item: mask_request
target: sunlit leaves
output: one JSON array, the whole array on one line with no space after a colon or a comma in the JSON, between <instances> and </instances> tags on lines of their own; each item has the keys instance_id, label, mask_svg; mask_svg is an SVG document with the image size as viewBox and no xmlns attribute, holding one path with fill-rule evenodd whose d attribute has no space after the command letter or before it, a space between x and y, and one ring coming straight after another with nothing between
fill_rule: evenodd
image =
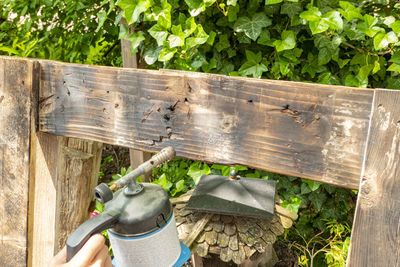
<instances>
[{"instance_id":1,"label":"sunlit leaves","mask_svg":"<svg viewBox=\"0 0 400 267\"><path fill-rule=\"evenodd\" d=\"M292 31L283 31L281 37L282 38L281 40L277 40L273 43L276 48L278 52L285 50L293 49L296 45L296 34Z\"/></svg>"},{"instance_id":2,"label":"sunlit leaves","mask_svg":"<svg viewBox=\"0 0 400 267\"><path fill-rule=\"evenodd\" d=\"M125 17L128 24L131 24L139 21L139 16L144 12L150 7L150 1L148 0L120 0L117 2L117 6L119 6L125 13Z\"/></svg>"},{"instance_id":3,"label":"sunlit leaves","mask_svg":"<svg viewBox=\"0 0 400 267\"><path fill-rule=\"evenodd\" d=\"M187 173L193 180L197 185L200 180L200 178L204 175L208 175L210 172L211 171L208 165L204 163L198 162L191 165Z\"/></svg>"},{"instance_id":4,"label":"sunlit leaves","mask_svg":"<svg viewBox=\"0 0 400 267\"><path fill-rule=\"evenodd\" d=\"M242 17L239 17L235 24L234 25L234 30L237 32L244 32L248 37L254 41L257 39L261 32L263 28L268 26L272 24L272 20L267 17L264 13L258 13L256 14L250 18L246 16Z\"/></svg>"},{"instance_id":5,"label":"sunlit leaves","mask_svg":"<svg viewBox=\"0 0 400 267\"><path fill-rule=\"evenodd\" d=\"M252 76L255 78L261 78L262 73L267 71L268 70L267 66L263 63L261 62L262 60L262 56L261 52L255 53L249 50L246 50L246 55L247 61L241 66L239 70L239 74L245 76Z\"/></svg>"},{"instance_id":6,"label":"sunlit leaves","mask_svg":"<svg viewBox=\"0 0 400 267\"><path fill-rule=\"evenodd\" d=\"M130 35L127 39L128 40L131 42L130 49L131 53L134 54L137 52L137 49L140 44L145 38L140 30L139 32L135 32Z\"/></svg>"},{"instance_id":7,"label":"sunlit leaves","mask_svg":"<svg viewBox=\"0 0 400 267\"><path fill-rule=\"evenodd\" d=\"M339 4L341 8L338 9L339 11L347 21L350 21L354 19L362 19L363 17L361 14L361 8L357 7L357 8L353 6L353 5L346 1L340 1Z\"/></svg>"},{"instance_id":8,"label":"sunlit leaves","mask_svg":"<svg viewBox=\"0 0 400 267\"><path fill-rule=\"evenodd\" d=\"M172 33L168 38L168 40L170 48L176 47L179 46L183 46L185 43L185 35L182 29L181 25L173 25L171 29Z\"/></svg>"},{"instance_id":9,"label":"sunlit leaves","mask_svg":"<svg viewBox=\"0 0 400 267\"><path fill-rule=\"evenodd\" d=\"M265 5L270 5L280 3L284 1L282 0L265 0Z\"/></svg>"},{"instance_id":10,"label":"sunlit leaves","mask_svg":"<svg viewBox=\"0 0 400 267\"><path fill-rule=\"evenodd\" d=\"M164 42L163 47L159 55L158 60L162 62L164 62L170 60L178 50L176 49L178 48L171 48L167 42Z\"/></svg>"},{"instance_id":11,"label":"sunlit leaves","mask_svg":"<svg viewBox=\"0 0 400 267\"><path fill-rule=\"evenodd\" d=\"M400 34L400 20L398 20L393 23L389 25L396 34Z\"/></svg>"},{"instance_id":12,"label":"sunlit leaves","mask_svg":"<svg viewBox=\"0 0 400 267\"><path fill-rule=\"evenodd\" d=\"M107 15L105 11L101 11L103 12L99 12L98 15L98 25L95 31L97 32L98 31L103 27L105 20Z\"/></svg>"},{"instance_id":13,"label":"sunlit leaves","mask_svg":"<svg viewBox=\"0 0 400 267\"><path fill-rule=\"evenodd\" d=\"M149 34L156 40L158 45L161 46L166 39L168 35L169 34L167 30L159 25L160 24L155 24L148 30Z\"/></svg>"},{"instance_id":14,"label":"sunlit leaves","mask_svg":"<svg viewBox=\"0 0 400 267\"><path fill-rule=\"evenodd\" d=\"M378 33L374 38L374 46L375 50L379 50L387 48L389 44L398 42L398 39L396 35L393 31L392 31L388 33L382 32Z\"/></svg>"},{"instance_id":15,"label":"sunlit leaves","mask_svg":"<svg viewBox=\"0 0 400 267\"><path fill-rule=\"evenodd\" d=\"M400 50L394 53L392 57L392 58L388 61L392 63L391 64L387 70L390 71L395 71L400 73Z\"/></svg>"},{"instance_id":16,"label":"sunlit leaves","mask_svg":"<svg viewBox=\"0 0 400 267\"><path fill-rule=\"evenodd\" d=\"M378 19L368 14L366 14L365 16L364 14L363 20L357 24L357 28L368 36L370 37L374 37L377 33L384 30L383 28L376 26L374 26L378 23Z\"/></svg>"},{"instance_id":17,"label":"sunlit leaves","mask_svg":"<svg viewBox=\"0 0 400 267\"><path fill-rule=\"evenodd\" d=\"M205 11L205 9L213 4L217 0L185 0L185 2L188 6L189 8L189 12L191 16L196 16L200 14L201 12Z\"/></svg>"},{"instance_id":18,"label":"sunlit leaves","mask_svg":"<svg viewBox=\"0 0 400 267\"><path fill-rule=\"evenodd\" d=\"M202 26L201 25L197 25L196 29L194 32L194 37L190 37L186 39L186 44L188 48L191 48L197 45L200 45L206 43L209 37L209 35L204 31Z\"/></svg>"},{"instance_id":19,"label":"sunlit leaves","mask_svg":"<svg viewBox=\"0 0 400 267\"><path fill-rule=\"evenodd\" d=\"M314 34L321 33L329 29L336 30L342 29L343 27L343 21L341 17L339 12L333 10L327 13L322 15L318 8L316 7L312 7L305 11L300 14L300 17L309 22L309 26L312 33Z\"/></svg>"}]
</instances>

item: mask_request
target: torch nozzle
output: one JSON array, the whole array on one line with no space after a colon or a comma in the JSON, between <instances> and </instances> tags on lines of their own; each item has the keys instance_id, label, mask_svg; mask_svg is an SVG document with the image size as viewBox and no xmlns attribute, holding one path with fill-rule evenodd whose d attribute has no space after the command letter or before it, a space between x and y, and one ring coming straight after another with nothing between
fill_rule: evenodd
<instances>
[{"instance_id":1,"label":"torch nozzle","mask_svg":"<svg viewBox=\"0 0 400 267\"><path fill-rule=\"evenodd\" d=\"M154 168L166 162L167 162L175 157L175 150L171 147L167 147L162 149L159 153L155 154L152 158L138 166L137 168L118 180L114 182L110 188L112 190L114 190L122 187L126 185L131 184L130 188L136 184L136 179L137 177L146 173L150 171Z\"/></svg>"}]
</instances>

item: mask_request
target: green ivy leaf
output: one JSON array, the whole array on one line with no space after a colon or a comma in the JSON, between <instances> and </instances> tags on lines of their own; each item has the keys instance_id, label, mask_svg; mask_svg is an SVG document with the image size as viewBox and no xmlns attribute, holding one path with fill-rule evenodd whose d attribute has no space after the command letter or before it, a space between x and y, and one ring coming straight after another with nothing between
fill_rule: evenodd
<instances>
[{"instance_id":1,"label":"green ivy leaf","mask_svg":"<svg viewBox=\"0 0 400 267\"><path fill-rule=\"evenodd\" d=\"M265 5L270 5L280 3L284 1L282 0L266 0L265 3Z\"/></svg>"},{"instance_id":2,"label":"green ivy leaf","mask_svg":"<svg viewBox=\"0 0 400 267\"><path fill-rule=\"evenodd\" d=\"M319 22L321 18L321 14L322 14L317 7L312 7L307 10L302 12L300 15L300 17L307 21L312 22Z\"/></svg>"},{"instance_id":3,"label":"green ivy leaf","mask_svg":"<svg viewBox=\"0 0 400 267\"><path fill-rule=\"evenodd\" d=\"M170 48L178 47L179 46L183 46L185 43L185 35L182 29L181 25L173 25L171 29L171 30L173 34L169 35L168 40Z\"/></svg>"},{"instance_id":4,"label":"green ivy leaf","mask_svg":"<svg viewBox=\"0 0 400 267\"><path fill-rule=\"evenodd\" d=\"M216 36L216 32L212 31L210 31L209 34L209 36L207 40L207 45L208 43L211 47L213 44Z\"/></svg>"},{"instance_id":5,"label":"green ivy leaf","mask_svg":"<svg viewBox=\"0 0 400 267\"><path fill-rule=\"evenodd\" d=\"M289 201L285 200L283 202L281 205L285 208L293 212L298 213L298 211L301 205L302 201L299 199L295 197L290 197L290 199Z\"/></svg>"},{"instance_id":6,"label":"green ivy leaf","mask_svg":"<svg viewBox=\"0 0 400 267\"><path fill-rule=\"evenodd\" d=\"M132 24L133 23L138 22L139 18L140 15L144 12L151 6L149 0L121 0L117 2L117 6L119 6L123 11L124 9L125 18L128 24Z\"/></svg>"},{"instance_id":7,"label":"green ivy leaf","mask_svg":"<svg viewBox=\"0 0 400 267\"><path fill-rule=\"evenodd\" d=\"M339 4L341 8L339 8L339 11L347 21L350 21L354 19L363 19L363 17L361 14L361 8L357 7L359 8L354 7L353 5L346 1L339 1Z\"/></svg>"},{"instance_id":8,"label":"green ivy leaf","mask_svg":"<svg viewBox=\"0 0 400 267\"><path fill-rule=\"evenodd\" d=\"M162 46L164 41L165 41L168 36L169 32L165 30L166 29L162 27L158 24L154 24L148 31L149 33L157 42L158 46Z\"/></svg>"},{"instance_id":9,"label":"green ivy leaf","mask_svg":"<svg viewBox=\"0 0 400 267\"><path fill-rule=\"evenodd\" d=\"M236 6L237 2L237 0L227 0L227 5Z\"/></svg>"},{"instance_id":10,"label":"green ivy leaf","mask_svg":"<svg viewBox=\"0 0 400 267\"><path fill-rule=\"evenodd\" d=\"M228 36L225 34L223 34L219 36L219 40L217 44L216 42L215 48L216 48L218 52L222 52L221 51L230 47L230 43L228 39Z\"/></svg>"},{"instance_id":11,"label":"green ivy leaf","mask_svg":"<svg viewBox=\"0 0 400 267\"><path fill-rule=\"evenodd\" d=\"M285 50L293 49L296 45L296 36L295 32L291 31L288 31L284 30L281 35L282 40L277 40L273 43L276 48L278 52Z\"/></svg>"},{"instance_id":12,"label":"green ivy leaf","mask_svg":"<svg viewBox=\"0 0 400 267\"><path fill-rule=\"evenodd\" d=\"M209 35L204 31L202 26L199 24L196 29L194 37L190 37L186 39L186 44L188 48L194 47L194 46L206 43L209 37Z\"/></svg>"},{"instance_id":13,"label":"green ivy leaf","mask_svg":"<svg viewBox=\"0 0 400 267\"><path fill-rule=\"evenodd\" d=\"M326 194L319 193L316 191L312 191L314 192L310 193L309 198L312 203L316 209L316 210L320 211L324 203L326 202L327 198Z\"/></svg>"},{"instance_id":14,"label":"green ivy leaf","mask_svg":"<svg viewBox=\"0 0 400 267\"><path fill-rule=\"evenodd\" d=\"M332 56L331 50L329 48L323 47L323 48L319 50L318 57L318 65L322 66L323 65L327 64L331 60Z\"/></svg>"},{"instance_id":15,"label":"green ivy leaf","mask_svg":"<svg viewBox=\"0 0 400 267\"><path fill-rule=\"evenodd\" d=\"M374 74L378 72L381 68L379 61L380 60L375 60L374 62L374 66L372 72L372 74Z\"/></svg>"},{"instance_id":16,"label":"green ivy leaf","mask_svg":"<svg viewBox=\"0 0 400 267\"><path fill-rule=\"evenodd\" d=\"M304 181L309 187L311 191L315 191L323 184L320 182L314 181L312 180L304 179Z\"/></svg>"},{"instance_id":17,"label":"green ivy leaf","mask_svg":"<svg viewBox=\"0 0 400 267\"><path fill-rule=\"evenodd\" d=\"M257 39L261 32L262 28L269 26L272 24L272 20L267 17L264 13L256 13L251 19L247 17L241 17L238 19L234 25L234 30L237 32L244 32L248 37L254 41Z\"/></svg>"},{"instance_id":18,"label":"green ivy leaf","mask_svg":"<svg viewBox=\"0 0 400 267\"><path fill-rule=\"evenodd\" d=\"M177 48L171 48L167 42L164 42L163 48L162 49L159 55L158 60L162 62L164 62L170 60L174 55L177 51Z\"/></svg>"},{"instance_id":19,"label":"green ivy leaf","mask_svg":"<svg viewBox=\"0 0 400 267\"><path fill-rule=\"evenodd\" d=\"M176 181L175 187L176 188L172 191L171 196L175 196L177 193L181 192L184 188L184 183L185 183L184 179L179 180L177 183Z\"/></svg>"},{"instance_id":20,"label":"green ivy leaf","mask_svg":"<svg viewBox=\"0 0 400 267\"><path fill-rule=\"evenodd\" d=\"M394 43L396 43L398 40L396 34L392 31L388 33L381 32L374 36L374 46L375 50L379 50L387 48L389 44Z\"/></svg>"},{"instance_id":21,"label":"green ivy leaf","mask_svg":"<svg viewBox=\"0 0 400 267\"><path fill-rule=\"evenodd\" d=\"M331 11L323 15L322 20L330 29L338 30L343 28L343 21L338 11Z\"/></svg>"},{"instance_id":22,"label":"green ivy leaf","mask_svg":"<svg viewBox=\"0 0 400 267\"><path fill-rule=\"evenodd\" d=\"M393 71L400 72L400 65L395 63L392 63L387 70L388 71Z\"/></svg>"},{"instance_id":23,"label":"green ivy leaf","mask_svg":"<svg viewBox=\"0 0 400 267\"><path fill-rule=\"evenodd\" d=\"M189 12L191 16L196 16L200 14L201 12L205 11L206 7L208 7L212 5L216 0L185 0L185 2L188 6L189 8Z\"/></svg>"},{"instance_id":24,"label":"green ivy leaf","mask_svg":"<svg viewBox=\"0 0 400 267\"><path fill-rule=\"evenodd\" d=\"M190 165L190 166L187 174L193 179L196 185L197 185L203 175L207 175L210 173L210 169L208 165L204 163L204 164L200 162L196 162Z\"/></svg>"},{"instance_id":25,"label":"green ivy leaf","mask_svg":"<svg viewBox=\"0 0 400 267\"><path fill-rule=\"evenodd\" d=\"M105 20L107 17L107 15L105 11L100 11L102 12L99 12L97 16L98 20L98 25L95 31L97 32L103 27Z\"/></svg>"},{"instance_id":26,"label":"green ivy leaf","mask_svg":"<svg viewBox=\"0 0 400 267\"><path fill-rule=\"evenodd\" d=\"M135 54L137 51L137 49L140 44L145 38L140 30L139 32L135 32L130 35L127 39L128 40L131 42L130 47L131 54Z\"/></svg>"},{"instance_id":27,"label":"green ivy leaf","mask_svg":"<svg viewBox=\"0 0 400 267\"><path fill-rule=\"evenodd\" d=\"M380 27L374 26L375 25L378 23L378 19L368 14L367 14L363 16L363 21L359 22L356 26L357 30L358 29L365 34L370 37L374 37L378 32L383 31L384 31L384 29Z\"/></svg>"},{"instance_id":28,"label":"green ivy leaf","mask_svg":"<svg viewBox=\"0 0 400 267\"><path fill-rule=\"evenodd\" d=\"M358 76L360 77L361 81L363 81L367 79L368 79L368 77L374 68L374 65L370 64L368 64L363 66L362 66L359 71Z\"/></svg>"},{"instance_id":29,"label":"green ivy leaf","mask_svg":"<svg viewBox=\"0 0 400 267\"><path fill-rule=\"evenodd\" d=\"M291 18L292 18L301 11L302 11L302 7L301 4L297 3L294 3L286 2L282 5L280 14L286 14Z\"/></svg>"},{"instance_id":30,"label":"green ivy leaf","mask_svg":"<svg viewBox=\"0 0 400 267\"><path fill-rule=\"evenodd\" d=\"M390 24L390 26L392 29L396 34L400 34L400 20L395 21L394 23Z\"/></svg>"},{"instance_id":31,"label":"green ivy leaf","mask_svg":"<svg viewBox=\"0 0 400 267\"><path fill-rule=\"evenodd\" d=\"M152 182L160 186L165 190L168 192L173 185L167 178L165 173L164 173L156 180Z\"/></svg>"},{"instance_id":32,"label":"green ivy leaf","mask_svg":"<svg viewBox=\"0 0 400 267\"><path fill-rule=\"evenodd\" d=\"M397 63L395 64L400 64L400 50L397 50L392 56L390 60L388 61L390 62Z\"/></svg>"},{"instance_id":33,"label":"green ivy leaf","mask_svg":"<svg viewBox=\"0 0 400 267\"><path fill-rule=\"evenodd\" d=\"M237 20L237 14L238 14L240 9L239 5L235 5L237 6L231 6L228 10L228 20L229 22L233 22Z\"/></svg>"},{"instance_id":34,"label":"green ivy leaf","mask_svg":"<svg viewBox=\"0 0 400 267\"><path fill-rule=\"evenodd\" d=\"M258 44L270 46L274 47L274 43L275 39L271 39L270 36L270 32L266 29L265 29L261 32L260 36L257 41Z\"/></svg>"},{"instance_id":35,"label":"green ivy leaf","mask_svg":"<svg viewBox=\"0 0 400 267\"><path fill-rule=\"evenodd\" d=\"M346 64L347 66L347 63L351 60L349 59L343 59L339 58L337 62L341 70Z\"/></svg>"},{"instance_id":36,"label":"green ivy leaf","mask_svg":"<svg viewBox=\"0 0 400 267\"><path fill-rule=\"evenodd\" d=\"M185 23L184 26L185 24L185 28L184 32L186 38L187 37L191 35L196 30L197 26L195 22L194 17L188 17L190 18L186 19ZM201 26L200 24L199 26Z\"/></svg>"},{"instance_id":37,"label":"green ivy leaf","mask_svg":"<svg viewBox=\"0 0 400 267\"><path fill-rule=\"evenodd\" d=\"M162 48L163 47L154 45L149 48L146 49L144 55L143 55L145 62L149 65L150 65L154 64L157 60L162 49Z\"/></svg>"},{"instance_id":38,"label":"green ivy leaf","mask_svg":"<svg viewBox=\"0 0 400 267\"><path fill-rule=\"evenodd\" d=\"M128 26L127 28L126 24L120 24L120 26L119 37L117 38L121 39L125 39L127 38L129 33L128 30Z\"/></svg>"},{"instance_id":39,"label":"green ivy leaf","mask_svg":"<svg viewBox=\"0 0 400 267\"><path fill-rule=\"evenodd\" d=\"M300 17L309 22L309 26L312 33L313 34L321 33L329 29L335 30L342 29L343 27L343 21L338 11L331 11L321 16L321 13L317 7L312 7L305 11L300 14Z\"/></svg>"},{"instance_id":40,"label":"green ivy leaf","mask_svg":"<svg viewBox=\"0 0 400 267\"><path fill-rule=\"evenodd\" d=\"M260 51L256 54L249 50L246 50L246 55L247 61L241 66L239 70L239 74L243 76L252 76L255 78L261 78L263 72L265 72L268 70L267 66L262 63L260 63L262 59L262 55Z\"/></svg>"}]
</instances>

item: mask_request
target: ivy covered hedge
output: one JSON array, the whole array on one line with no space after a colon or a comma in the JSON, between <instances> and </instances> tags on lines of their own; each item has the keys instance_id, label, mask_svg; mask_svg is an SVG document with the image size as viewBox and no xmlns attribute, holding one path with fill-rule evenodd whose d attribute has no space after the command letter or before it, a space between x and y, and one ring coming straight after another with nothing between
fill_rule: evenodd
<instances>
[{"instance_id":1,"label":"ivy covered hedge","mask_svg":"<svg viewBox=\"0 0 400 267\"><path fill-rule=\"evenodd\" d=\"M249 0L229 0L225 1L209 0L134 0L121 0L116 3L123 11L127 22L134 25L136 32L129 34L125 25L121 25L119 37L132 40L131 52L140 51L141 59L153 68L168 68L274 79L282 79L361 87L400 88L398 73L400 69L400 2L387 0L350 2L331 0Z\"/></svg>"}]
</instances>

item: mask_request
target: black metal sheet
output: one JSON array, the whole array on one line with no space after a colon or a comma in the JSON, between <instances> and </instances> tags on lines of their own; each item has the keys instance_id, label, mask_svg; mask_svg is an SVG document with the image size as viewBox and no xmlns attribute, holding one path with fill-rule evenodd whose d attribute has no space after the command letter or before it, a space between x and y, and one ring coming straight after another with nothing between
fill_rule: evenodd
<instances>
[{"instance_id":1,"label":"black metal sheet","mask_svg":"<svg viewBox=\"0 0 400 267\"><path fill-rule=\"evenodd\" d=\"M274 212L275 188L276 182L272 180L266 180L238 177L235 180L225 176L211 175L206 175L201 178L199 183L196 187L185 209L212 212L231 215L256 217L261 218L269 218L273 216Z\"/></svg>"}]
</instances>

